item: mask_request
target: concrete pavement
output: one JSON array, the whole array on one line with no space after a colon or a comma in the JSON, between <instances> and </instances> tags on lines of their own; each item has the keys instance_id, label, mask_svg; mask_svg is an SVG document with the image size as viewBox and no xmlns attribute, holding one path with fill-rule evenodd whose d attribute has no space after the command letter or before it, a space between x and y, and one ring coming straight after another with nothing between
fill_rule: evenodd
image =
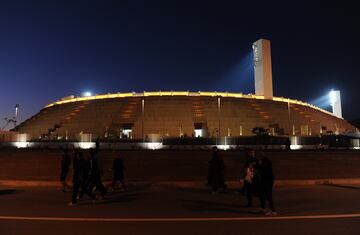
<instances>
[{"instance_id":1,"label":"concrete pavement","mask_svg":"<svg viewBox=\"0 0 360 235\"><path fill-rule=\"evenodd\" d=\"M360 178L327 178L323 179L303 179L275 180L275 186L300 186L323 185L331 185L335 184L344 185L351 185L353 184L360 185ZM58 187L61 183L58 181L50 181L28 180L0 180L0 187ZM153 185L164 186L191 187L203 187L206 181L165 181L145 182L139 181L137 182L131 182L134 184L144 184L148 183ZM238 187L243 184L243 179L238 181L226 181L226 184L231 187ZM105 181L104 184L109 185L112 181ZM71 181L67 183L71 185Z\"/></svg>"},{"instance_id":2,"label":"concrete pavement","mask_svg":"<svg viewBox=\"0 0 360 235\"><path fill-rule=\"evenodd\" d=\"M126 168L125 176L127 180L134 181L148 181L152 182L171 181L201 181L206 178L208 167L208 162L211 156L212 152L203 150L185 151L176 150L152 151L142 151L136 150L130 151L104 151L99 152L99 158L102 162L104 170L104 180L108 180L112 179L112 172L106 170L112 167L114 157L122 156L124 160ZM328 151L267 151L267 154L272 161L276 180L298 180L360 178L360 151ZM39 181L58 181L60 173L60 164L62 152L59 150L35 149L0 149L0 180ZM225 174L226 181L236 181L242 178L245 159L245 152L240 150L220 151L224 159L226 167ZM71 173L68 180L71 181ZM89 153L85 150L85 154Z\"/></svg>"},{"instance_id":3,"label":"concrete pavement","mask_svg":"<svg viewBox=\"0 0 360 235\"><path fill-rule=\"evenodd\" d=\"M94 204L88 199L82 200L77 207L70 207L65 204L70 200L70 193L63 194L57 187L44 187L4 188L0 189L0 233L5 234L100 234L104 232L108 234L231 234L245 233L252 234L359 234L360 228L360 204L357 200L360 196L360 187L356 185L325 185L294 187L276 187L274 192L275 202L279 215L273 218L265 217L257 213L257 207L251 208L244 207L246 201L244 197L236 193L236 188L231 188L227 194L211 194L209 189L202 187L180 187L172 185L155 185L147 183L130 186L129 191L109 193L108 199ZM34 218L29 220L24 218Z\"/></svg>"},{"instance_id":4,"label":"concrete pavement","mask_svg":"<svg viewBox=\"0 0 360 235\"><path fill-rule=\"evenodd\" d=\"M60 192L58 179L61 151L37 150L0 151L0 234L168 234L344 234L360 234L360 179L359 170L360 162L359 153L354 151L300 152L268 152L273 162L276 180L274 195L275 203L279 213L278 217L265 217L257 213L257 207L251 208L244 207L246 199L236 192L239 187L244 155L244 151L233 151L223 152L226 165L226 182L231 189L225 194L211 194L209 189L204 185L207 171L207 162L211 153L207 151L134 151L122 152L127 165L126 178L129 182L129 191L110 193L106 200L93 203L86 198L75 207L66 206L72 195ZM119 153L109 152L101 152L105 170L111 166L112 158ZM104 179L109 180L111 176L107 171Z\"/></svg>"}]
</instances>

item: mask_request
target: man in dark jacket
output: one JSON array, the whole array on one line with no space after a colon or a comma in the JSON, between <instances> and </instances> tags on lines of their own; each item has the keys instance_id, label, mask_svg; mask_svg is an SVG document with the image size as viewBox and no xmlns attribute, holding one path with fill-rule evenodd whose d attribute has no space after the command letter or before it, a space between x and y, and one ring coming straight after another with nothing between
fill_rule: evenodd
<instances>
[{"instance_id":1,"label":"man in dark jacket","mask_svg":"<svg viewBox=\"0 0 360 235\"><path fill-rule=\"evenodd\" d=\"M97 156L98 149L90 149L89 151L90 155L91 167L90 177L91 185L90 183L90 188L96 187L97 188L95 189L99 191L101 195L100 199L104 199L105 196L107 192L102 182L101 177L103 173L103 170L99 160Z\"/></svg>"},{"instance_id":2,"label":"man in dark jacket","mask_svg":"<svg viewBox=\"0 0 360 235\"><path fill-rule=\"evenodd\" d=\"M221 156L218 151L217 147L214 147L212 157L209 162L209 164L208 183L211 185L213 194L218 192L218 188L222 188L223 192L227 191L226 190L226 186L224 182L224 171L225 167L224 162Z\"/></svg>"},{"instance_id":3,"label":"man in dark jacket","mask_svg":"<svg viewBox=\"0 0 360 235\"><path fill-rule=\"evenodd\" d=\"M61 165L60 181L62 186L62 190L64 193L71 188L67 183L66 180L69 170L71 163L71 158L68 152L68 149L64 149L63 158L62 156Z\"/></svg>"},{"instance_id":4,"label":"man in dark jacket","mask_svg":"<svg viewBox=\"0 0 360 235\"><path fill-rule=\"evenodd\" d=\"M87 162L84 158L83 153L78 151L79 150L75 150L74 156L73 159L73 182L72 201L67 205L72 206L78 205L77 204L77 198L80 190L82 191L80 192L87 194L91 199L95 200L95 196L92 193L87 186L88 171L89 171Z\"/></svg>"},{"instance_id":5,"label":"man in dark jacket","mask_svg":"<svg viewBox=\"0 0 360 235\"><path fill-rule=\"evenodd\" d=\"M277 215L276 209L275 209L273 201L273 194L272 194L274 182L274 176L273 171L272 164L270 160L265 154L266 153L261 152L260 154L259 167L258 167L260 179L259 192L259 197L261 209L261 212L267 215ZM266 206L266 200L268 203L270 211L266 212L265 210Z\"/></svg>"},{"instance_id":6,"label":"man in dark jacket","mask_svg":"<svg viewBox=\"0 0 360 235\"><path fill-rule=\"evenodd\" d=\"M112 168L111 169L113 172L113 179L111 187L114 191L117 183L118 182L120 182L123 190L126 190L126 186L124 180L124 174L125 166L122 158L118 157L114 159Z\"/></svg>"}]
</instances>

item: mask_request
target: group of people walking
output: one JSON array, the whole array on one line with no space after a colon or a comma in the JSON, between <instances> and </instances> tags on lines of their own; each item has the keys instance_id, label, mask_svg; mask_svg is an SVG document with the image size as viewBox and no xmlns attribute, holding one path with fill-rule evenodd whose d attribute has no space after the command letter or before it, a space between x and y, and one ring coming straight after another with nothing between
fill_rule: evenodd
<instances>
[{"instance_id":1,"label":"group of people walking","mask_svg":"<svg viewBox=\"0 0 360 235\"><path fill-rule=\"evenodd\" d=\"M241 189L239 190L242 195L246 195L247 201L246 207L253 207L253 197L255 196L259 198L260 206L259 213L267 215L278 215L274 206L272 190L274 183L274 177L272 164L269 158L261 151L256 154L255 149L249 149L246 154L246 158L243 170L243 184ZM219 153L217 148L214 146L212 156L209 162L209 169L207 181L212 190L212 193L217 193L221 189L224 193L227 187L225 183L224 176L225 165L222 157ZM266 203L268 204L269 210L266 210Z\"/></svg>"},{"instance_id":2,"label":"group of people walking","mask_svg":"<svg viewBox=\"0 0 360 235\"><path fill-rule=\"evenodd\" d=\"M78 200L86 195L95 201L104 199L108 191L102 183L103 169L97 155L99 149L97 144L95 149L90 149L85 153L77 149L74 149L72 160L70 155L67 149L65 149L61 163L61 172L60 179L63 192L73 191L71 201L68 205L72 206L77 204ZM258 212L267 215L278 215L274 206L272 193L274 182L274 176L271 160L266 156L264 152L257 152L253 149L249 149L246 154L246 158L243 170L243 184L239 192L247 198L247 207L253 207L253 196L259 197L260 208ZM211 185L212 193L226 192L227 186L225 183L225 166L223 158L216 147L214 146L211 159L209 161L207 182L210 187ZM122 158L114 158L113 165L109 170L113 171L113 178L112 183L109 187L114 189L119 181L125 190L124 177L124 171L125 167ZM66 182L67 176L70 170L71 162L73 167L72 188ZM99 191L99 196L95 198L94 191ZM266 204L268 204L269 210L266 210Z\"/></svg>"},{"instance_id":3,"label":"group of people walking","mask_svg":"<svg viewBox=\"0 0 360 235\"><path fill-rule=\"evenodd\" d=\"M70 155L67 149L65 149L61 163L61 170L60 179L62 187L62 192L67 192L71 190L72 194L71 202L67 205L72 206L77 205L78 200L82 199L85 194L93 200L103 200L107 194L107 190L103 184L102 180L103 172L103 168L97 156L98 152L98 147L94 149L93 148L89 149L87 153L79 150L78 149L74 149L72 160ZM123 185L124 176L123 172L125 168L121 158L115 158L114 161L113 166L110 170L114 172L113 181L110 187L114 189L117 182L120 181ZM66 179L68 174L70 170L71 162L72 162L73 173L72 178L72 187L66 183ZM95 197L94 192L95 190L99 192L99 196Z\"/></svg>"}]
</instances>

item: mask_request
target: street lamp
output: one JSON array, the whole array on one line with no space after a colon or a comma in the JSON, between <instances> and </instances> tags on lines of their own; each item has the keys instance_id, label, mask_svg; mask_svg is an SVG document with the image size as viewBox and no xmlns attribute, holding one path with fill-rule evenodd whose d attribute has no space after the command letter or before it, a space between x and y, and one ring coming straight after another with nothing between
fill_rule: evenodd
<instances>
[{"instance_id":1,"label":"street lamp","mask_svg":"<svg viewBox=\"0 0 360 235\"><path fill-rule=\"evenodd\" d=\"M221 133L220 132L221 129L220 128L220 119L221 105L221 101L220 97L217 98L218 110L218 136L219 138Z\"/></svg>"},{"instance_id":2,"label":"street lamp","mask_svg":"<svg viewBox=\"0 0 360 235\"><path fill-rule=\"evenodd\" d=\"M143 97L142 102L142 119L141 117L142 123L142 136L143 142L145 142L144 131L144 109L145 101Z\"/></svg>"},{"instance_id":3,"label":"street lamp","mask_svg":"<svg viewBox=\"0 0 360 235\"><path fill-rule=\"evenodd\" d=\"M16 104L15 106L15 110L14 125L16 126L14 126L16 129L17 121L19 107L19 104Z\"/></svg>"}]
</instances>

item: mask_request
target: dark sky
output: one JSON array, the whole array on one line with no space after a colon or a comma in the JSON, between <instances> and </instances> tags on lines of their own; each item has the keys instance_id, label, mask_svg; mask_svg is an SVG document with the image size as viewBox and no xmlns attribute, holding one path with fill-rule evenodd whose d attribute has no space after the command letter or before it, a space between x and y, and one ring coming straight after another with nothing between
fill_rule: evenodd
<instances>
[{"instance_id":1,"label":"dark sky","mask_svg":"<svg viewBox=\"0 0 360 235\"><path fill-rule=\"evenodd\" d=\"M158 90L223 91L254 93L251 48L252 43L261 37L271 40L272 47L274 95L294 98L309 102L325 95L332 88L342 90L343 116L349 120L360 118L358 90L360 86L360 15L354 5L307 5L293 0L287 5L276 6L271 0L267 4L251 1L247 3L240 1L154 1L55 1L1 0L0 8L0 118L12 117L15 104L20 104L20 120L24 120L37 112L45 105L65 96L78 95L88 90L94 93L122 92L133 91L137 92ZM4 122L0 122L1 129Z\"/></svg>"}]
</instances>

